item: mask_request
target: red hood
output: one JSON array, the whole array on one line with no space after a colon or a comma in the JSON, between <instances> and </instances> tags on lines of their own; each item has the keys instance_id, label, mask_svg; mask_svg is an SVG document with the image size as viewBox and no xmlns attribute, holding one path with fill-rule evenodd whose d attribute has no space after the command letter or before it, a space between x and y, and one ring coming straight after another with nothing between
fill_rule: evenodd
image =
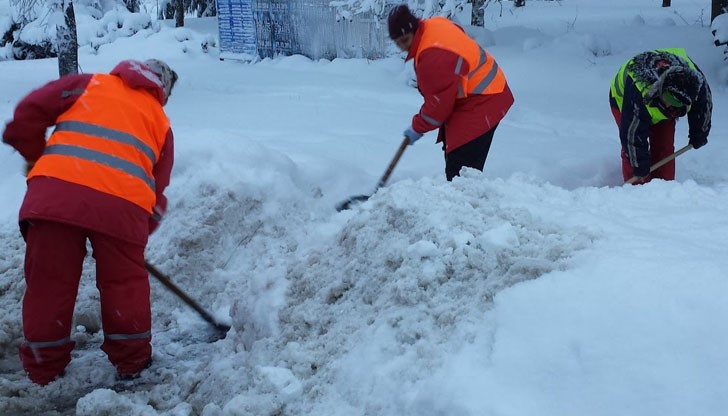
<instances>
[{"instance_id":1,"label":"red hood","mask_svg":"<svg viewBox=\"0 0 728 416\"><path fill-rule=\"evenodd\" d=\"M162 106L166 103L166 99L163 86L158 76L140 61L132 60L126 60L119 63L109 74L116 75L123 79L126 84L135 89L146 89L156 97Z\"/></svg>"}]
</instances>

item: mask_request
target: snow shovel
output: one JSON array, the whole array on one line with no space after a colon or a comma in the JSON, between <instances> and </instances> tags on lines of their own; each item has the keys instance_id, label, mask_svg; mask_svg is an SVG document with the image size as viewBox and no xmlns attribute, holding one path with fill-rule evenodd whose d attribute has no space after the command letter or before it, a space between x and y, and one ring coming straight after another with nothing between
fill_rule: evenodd
<instances>
[{"instance_id":1,"label":"snow shovel","mask_svg":"<svg viewBox=\"0 0 728 416\"><path fill-rule=\"evenodd\" d=\"M651 173L665 164L673 160L677 157L694 147L690 144L689 144L674 153L657 162L649 168ZM624 183L626 184L632 184L637 181L638 177L634 176Z\"/></svg>"},{"instance_id":2,"label":"snow shovel","mask_svg":"<svg viewBox=\"0 0 728 416\"><path fill-rule=\"evenodd\" d=\"M394 169L409 143L409 139L405 137L402 142L384 174L380 179L373 193L369 195L361 195L353 196L335 206L338 212L349 209L353 205L368 200L377 190L385 185Z\"/></svg>"},{"instance_id":3,"label":"snow shovel","mask_svg":"<svg viewBox=\"0 0 728 416\"><path fill-rule=\"evenodd\" d=\"M224 338L225 334L230 330L230 326L218 322L214 317L171 281L171 279L160 271L154 266L147 262L145 262L145 266L149 273L170 290L189 306L195 310L202 318L218 330L221 334L220 338Z\"/></svg>"}]
</instances>

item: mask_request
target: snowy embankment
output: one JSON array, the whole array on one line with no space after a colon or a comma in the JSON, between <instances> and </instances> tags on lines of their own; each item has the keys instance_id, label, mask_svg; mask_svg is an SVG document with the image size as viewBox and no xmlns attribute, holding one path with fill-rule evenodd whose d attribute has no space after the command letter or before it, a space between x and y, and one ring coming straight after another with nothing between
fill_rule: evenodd
<instances>
[{"instance_id":1,"label":"snowy embankment","mask_svg":"<svg viewBox=\"0 0 728 416\"><path fill-rule=\"evenodd\" d=\"M728 288L719 271L726 266L723 243L728 223L704 229L704 218L720 216L728 199L728 188L707 189L694 184L654 184L647 188L590 188L568 191L524 177L486 182L475 172L448 185L438 178L397 182L354 211L333 216L334 223L301 208L326 209L318 199L295 186L281 188L221 186L216 192L203 182L188 189L195 207L179 202L165 227L175 237L160 234L150 256L207 304L232 304L233 332L217 344L204 343L205 325L155 284L155 364L141 390L117 393L99 388L113 385L110 367L94 349L101 338L93 336L62 382L42 390L18 379L25 391L15 404L33 397L79 398L79 415L126 409L139 414L207 408L213 414L317 414L482 414L482 410L515 406L522 415L549 408L546 414L561 414L568 402L575 414L592 411L595 396L608 403L635 400L621 385L625 381L662 401L677 395L686 413L726 381L719 365L725 324L704 318L728 313L719 296L705 296ZM630 404L646 412L663 407L651 401ZM715 396L703 405L707 413L723 399ZM643 207L645 197L663 202L658 206ZM568 389L551 387L556 376ZM91 280L86 279L86 296L93 291ZM83 301L78 309L92 307Z\"/></svg>"}]
</instances>

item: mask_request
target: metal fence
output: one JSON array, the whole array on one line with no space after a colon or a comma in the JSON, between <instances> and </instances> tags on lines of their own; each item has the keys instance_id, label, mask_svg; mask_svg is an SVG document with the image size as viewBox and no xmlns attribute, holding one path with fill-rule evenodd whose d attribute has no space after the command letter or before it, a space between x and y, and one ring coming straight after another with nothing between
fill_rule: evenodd
<instances>
[{"instance_id":1,"label":"metal fence","mask_svg":"<svg viewBox=\"0 0 728 416\"><path fill-rule=\"evenodd\" d=\"M351 57L375 59L386 55L388 47L385 24L378 16L371 14L358 14L349 19L339 19L334 8L330 6L327 0L218 0L218 14L221 43L221 57L231 57L254 54L262 58L280 55L301 54L313 59L353 58Z\"/></svg>"}]
</instances>

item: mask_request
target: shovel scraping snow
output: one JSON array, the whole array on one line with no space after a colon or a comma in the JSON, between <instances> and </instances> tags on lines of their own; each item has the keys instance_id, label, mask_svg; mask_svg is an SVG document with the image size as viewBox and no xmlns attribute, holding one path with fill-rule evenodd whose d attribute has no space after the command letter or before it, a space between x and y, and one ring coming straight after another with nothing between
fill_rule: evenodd
<instances>
[{"instance_id":1,"label":"shovel scraping snow","mask_svg":"<svg viewBox=\"0 0 728 416\"><path fill-rule=\"evenodd\" d=\"M405 137L384 174L380 179L373 193L372 194L385 185L409 143L409 139ZM339 212L350 208L356 204L367 200L372 196L371 195L361 195L353 196L344 201L343 201L336 206L336 210Z\"/></svg>"},{"instance_id":2,"label":"shovel scraping snow","mask_svg":"<svg viewBox=\"0 0 728 416\"><path fill-rule=\"evenodd\" d=\"M224 338L224 337L230 329L230 326L219 322L207 311L171 281L171 279L160 271L154 266L147 262L145 262L145 266L149 273L157 279L161 283L170 290L189 306L193 309L206 321L218 330L221 334L220 338Z\"/></svg>"}]
</instances>

